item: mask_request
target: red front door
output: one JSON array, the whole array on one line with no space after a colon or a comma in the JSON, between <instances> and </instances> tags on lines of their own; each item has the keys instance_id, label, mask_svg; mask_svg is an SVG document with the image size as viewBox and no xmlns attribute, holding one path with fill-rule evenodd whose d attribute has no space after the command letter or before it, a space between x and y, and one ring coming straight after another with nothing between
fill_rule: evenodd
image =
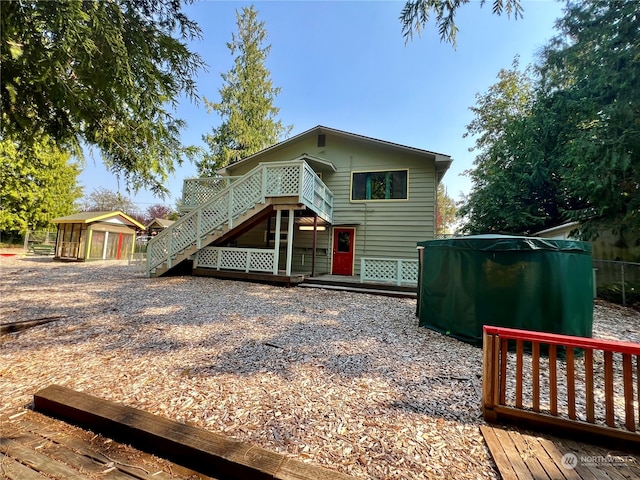
<instances>
[{"instance_id":1,"label":"red front door","mask_svg":"<svg viewBox=\"0 0 640 480\"><path fill-rule=\"evenodd\" d=\"M354 253L355 243L355 228L333 228L333 263L332 274L337 275L353 276Z\"/></svg>"}]
</instances>

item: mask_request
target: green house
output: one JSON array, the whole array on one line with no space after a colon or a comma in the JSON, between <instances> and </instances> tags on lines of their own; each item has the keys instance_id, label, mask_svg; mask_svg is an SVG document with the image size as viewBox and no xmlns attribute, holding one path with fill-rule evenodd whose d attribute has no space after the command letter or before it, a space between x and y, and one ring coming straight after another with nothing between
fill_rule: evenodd
<instances>
[{"instance_id":1,"label":"green house","mask_svg":"<svg viewBox=\"0 0 640 480\"><path fill-rule=\"evenodd\" d=\"M217 177L188 179L184 181L181 218L150 241L147 250L149 276L160 276L188 258L192 259L195 274L207 270L253 272L276 275L322 275L359 276L363 280L415 283L417 276L416 242L436 238L436 188L453 160L449 156L326 127L318 126L221 169Z\"/></svg>"},{"instance_id":2,"label":"green house","mask_svg":"<svg viewBox=\"0 0 640 480\"><path fill-rule=\"evenodd\" d=\"M51 222L58 225L58 231L54 253L54 259L70 261L104 260L123 260L132 258L137 231L145 227L134 219L119 211L99 211L97 212L84 212L55 219Z\"/></svg>"}]
</instances>

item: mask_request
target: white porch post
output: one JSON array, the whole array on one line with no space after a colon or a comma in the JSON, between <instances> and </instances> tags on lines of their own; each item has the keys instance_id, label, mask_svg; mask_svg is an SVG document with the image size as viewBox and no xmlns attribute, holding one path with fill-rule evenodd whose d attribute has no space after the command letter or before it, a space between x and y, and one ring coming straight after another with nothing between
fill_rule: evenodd
<instances>
[{"instance_id":1,"label":"white porch post","mask_svg":"<svg viewBox=\"0 0 640 480\"><path fill-rule=\"evenodd\" d=\"M108 241L109 233L110 232L106 231L105 234L104 244L103 251L102 259L105 260L106 258Z\"/></svg>"},{"instance_id":2,"label":"white porch post","mask_svg":"<svg viewBox=\"0 0 640 480\"><path fill-rule=\"evenodd\" d=\"M294 210L289 208L288 213L288 223L287 246L286 271L286 276L291 276L292 261L293 241L294 217Z\"/></svg>"},{"instance_id":3,"label":"white porch post","mask_svg":"<svg viewBox=\"0 0 640 480\"><path fill-rule=\"evenodd\" d=\"M278 274L279 260L280 240L281 218L281 210L276 210L276 224L274 229L275 233L274 238L274 247L275 251L274 256L274 261L273 274L276 275ZM268 236L270 232L267 232Z\"/></svg>"}]
</instances>

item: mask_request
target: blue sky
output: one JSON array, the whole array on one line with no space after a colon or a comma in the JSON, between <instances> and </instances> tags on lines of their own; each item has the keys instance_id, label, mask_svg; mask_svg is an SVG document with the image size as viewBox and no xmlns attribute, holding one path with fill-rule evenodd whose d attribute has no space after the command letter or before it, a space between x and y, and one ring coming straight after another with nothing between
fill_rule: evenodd
<instances>
[{"instance_id":1,"label":"blue sky","mask_svg":"<svg viewBox=\"0 0 640 480\"><path fill-rule=\"evenodd\" d=\"M274 84L283 90L276 100L283 123L294 125L292 136L320 124L321 125L449 155L455 159L444 180L449 195L456 200L469 192L470 182L461 173L472 166L474 153L468 151L474 139L463 137L465 126L473 119L469 108L475 104L475 94L484 92L493 84L500 69L510 67L514 57L519 54L521 67L531 63L540 49L555 33L554 22L562 13L562 3L550 0L523 0L524 18L516 20L491 14L491 0L483 6L473 1L459 10L456 21L459 28L457 49L440 41L433 21L422 35L405 45L399 17L404 1L259 1L253 3L267 31L271 52L267 62ZM251 4L242 2L201 1L186 8L186 13L200 25L204 38L189 45L208 63L208 71L200 73L197 80L199 94L217 102L222 74L231 68L233 59L226 45L236 28L235 11ZM86 194L101 186L130 196L142 211L152 204L162 203L174 206L181 193L183 179L197 175L195 165L184 163L168 181L171 198L160 199L147 192L126 193L125 184L103 168L98 153L88 159L80 180ZM203 105L183 100L175 114L188 122L182 137L185 144L204 146L201 136L222 121L217 115L208 113Z\"/></svg>"}]
</instances>

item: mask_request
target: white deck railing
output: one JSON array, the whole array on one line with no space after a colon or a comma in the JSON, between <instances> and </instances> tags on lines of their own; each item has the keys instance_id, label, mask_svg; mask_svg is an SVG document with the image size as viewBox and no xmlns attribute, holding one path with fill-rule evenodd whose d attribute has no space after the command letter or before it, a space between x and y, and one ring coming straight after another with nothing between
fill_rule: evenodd
<instances>
[{"instance_id":1,"label":"white deck railing","mask_svg":"<svg viewBox=\"0 0 640 480\"><path fill-rule=\"evenodd\" d=\"M265 203L266 198L277 197L298 197L300 202L316 213L328 223L332 223L333 203L333 195L307 163L301 160L295 161L262 163L240 178L232 182L226 187L174 223L147 243L147 271L149 275L155 269L166 262L168 268L172 268L172 260L186 249L195 245L199 250L207 236L227 225L231 229L238 218L259 203Z\"/></svg>"},{"instance_id":2,"label":"white deck railing","mask_svg":"<svg viewBox=\"0 0 640 480\"><path fill-rule=\"evenodd\" d=\"M182 200L180 206L181 212L188 212L209 200L226 188L234 181L243 177L232 177L216 177L194 178L188 178L183 181Z\"/></svg>"},{"instance_id":3,"label":"white deck railing","mask_svg":"<svg viewBox=\"0 0 640 480\"><path fill-rule=\"evenodd\" d=\"M360 282L363 283L367 281L392 282L398 285L407 284L417 284L418 277L419 263L417 259L396 259L374 258L366 258L362 257L361 261Z\"/></svg>"},{"instance_id":4,"label":"white deck railing","mask_svg":"<svg viewBox=\"0 0 640 480\"><path fill-rule=\"evenodd\" d=\"M195 257L194 266L197 268L214 268L218 270L224 269L229 270L238 270L246 272L266 272L273 273L276 254L275 249L258 249L227 247L207 247L200 250Z\"/></svg>"}]
</instances>

